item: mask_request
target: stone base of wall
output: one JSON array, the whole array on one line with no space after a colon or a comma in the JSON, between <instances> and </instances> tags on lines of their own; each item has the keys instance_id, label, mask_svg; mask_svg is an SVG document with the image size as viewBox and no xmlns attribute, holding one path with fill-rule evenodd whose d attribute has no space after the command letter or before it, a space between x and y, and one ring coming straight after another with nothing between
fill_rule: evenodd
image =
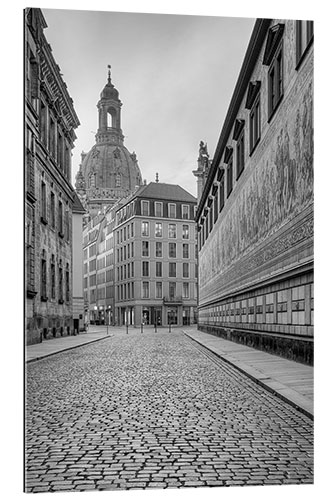
<instances>
[{"instance_id":1,"label":"stone base of wall","mask_svg":"<svg viewBox=\"0 0 333 500\"><path fill-rule=\"evenodd\" d=\"M26 345L30 345L38 343L53 338L72 335L74 334L73 321L73 317L56 318L45 318L40 316L34 318L30 318L27 322L26 337Z\"/></svg>"},{"instance_id":2,"label":"stone base of wall","mask_svg":"<svg viewBox=\"0 0 333 500\"><path fill-rule=\"evenodd\" d=\"M199 324L198 329L205 332L221 337L234 342L243 344L256 349L260 350L292 360L312 366L314 354L313 349L313 340L305 337L296 337L289 335L278 335L267 332L245 331L241 329L226 329L221 327Z\"/></svg>"}]
</instances>

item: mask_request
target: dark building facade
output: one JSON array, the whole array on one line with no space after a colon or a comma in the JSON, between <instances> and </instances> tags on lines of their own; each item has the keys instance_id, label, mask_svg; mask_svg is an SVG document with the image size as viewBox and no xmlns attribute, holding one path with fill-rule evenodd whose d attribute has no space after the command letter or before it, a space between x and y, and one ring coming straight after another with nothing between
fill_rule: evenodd
<instances>
[{"instance_id":1,"label":"dark building facade","mask_svg":"<svg viewBox=\"0 0 333 500\"><path fill-rule=\"evenodd\" d=\"M197 212L199 255L199 329L212 333L293 359L311 364L313 360L313 172L313 22L307 21L257 19L209 171L203 186ZM201 175L199 168L195 175Z\"/></svg>"},{"instance_id":2,"label":"dark building facade","mask_svg":"<svg viewBox=\"0 0 333 500\"><path fill-rule=\"evenodd\" d=\"M73 329L72 304L72 211L74 196L74 191L71 185L71 153L76 137L74 130L78 127L79 121L74 109L73 103L44 34L47 25L40 9L29 8L25 10L25 233L26 343L38 343L44 338L69 334Z\"/></svg>"}]
</instances>

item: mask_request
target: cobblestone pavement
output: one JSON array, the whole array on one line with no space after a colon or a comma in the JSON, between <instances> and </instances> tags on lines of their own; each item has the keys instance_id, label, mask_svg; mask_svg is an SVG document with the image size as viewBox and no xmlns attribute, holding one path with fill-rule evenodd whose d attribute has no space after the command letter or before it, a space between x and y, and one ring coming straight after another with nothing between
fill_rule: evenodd
<instances>
[{"instance_id":1,"label":"cobblestone pavement","mask_svg":"<svg viewBox=\"0 0 333 500\"><path fill-rule=\"evenodd\" d=\"M114 337L53 356L27 365L26 384L26 492L37 492L219 486L295 484L313 483L313 422L305 416L223 362L217 364L202 353L179 330L141 333L136 331L122 337Z\"/></svg>"}]
</instances>

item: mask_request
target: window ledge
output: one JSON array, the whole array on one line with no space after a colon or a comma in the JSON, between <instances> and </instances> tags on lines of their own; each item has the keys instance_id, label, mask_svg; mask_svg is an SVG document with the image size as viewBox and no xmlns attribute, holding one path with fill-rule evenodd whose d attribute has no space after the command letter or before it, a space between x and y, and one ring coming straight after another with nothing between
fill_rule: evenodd
<instances>
[{"instance_id":1,"label":"window ledge","mask_svg":"<svg viewBox=\"0 0 333 500\"><path fill-rule=\"evenodd\" d=\"M58 234L60 238L64 238L64 233L60 231L59 230Z\"/></svg>"},{"instance_id":2,"label":"window ledge","mask_svg":"<svg viewBox=\"0 0 333 500\"><path fill-rule=\"evenodd\" d=\"M49 224L48 223L47 219L43 216L42 215L40 219L41 221L44 225L45 225Z\"/></svg>"}]
</instances>

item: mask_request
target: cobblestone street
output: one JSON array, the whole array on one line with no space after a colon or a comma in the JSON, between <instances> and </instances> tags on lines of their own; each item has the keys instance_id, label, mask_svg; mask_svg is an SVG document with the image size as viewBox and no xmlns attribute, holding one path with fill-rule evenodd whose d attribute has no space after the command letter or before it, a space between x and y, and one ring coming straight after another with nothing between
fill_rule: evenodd
<instances>
[{"instance_id":1,"label":"cobblestone street","mask_svg":"<svg viewBox=\"0 0 333 500\"><path fill-rule=\"evenodd\" d=\"M264 389L227 364L215 361L196 348L180 330L155 332L147 329L143 334L136 330L55 355L26 365L26 492L102 490L145 488L200 487L252 485L301 484L313 482L313 422L303 414Z\"/></svg>"}]
</instances>

